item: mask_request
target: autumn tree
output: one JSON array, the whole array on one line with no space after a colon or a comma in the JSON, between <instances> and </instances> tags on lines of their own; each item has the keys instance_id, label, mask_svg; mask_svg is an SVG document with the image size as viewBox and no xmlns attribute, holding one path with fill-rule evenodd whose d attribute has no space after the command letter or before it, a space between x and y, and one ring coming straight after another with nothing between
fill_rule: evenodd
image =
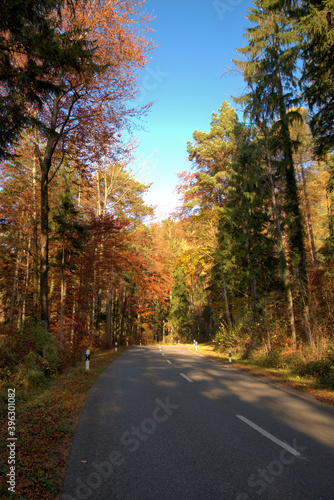
<instances>
[{"instance_id":1,"label":"autumn tree","mask_svg":"<svg viewBox=\"0 0 334 500\"><path fill-rule=\"evenodd\" d=\"M92 56L92 46L85 37L85 31L76 26L68 26L65 30L62 21L62 9L66 7L71 13L71 17L75 15L76 0L19 0L15 2L1 1L0 38L0 89L2 98L0 104L0 159L13 153L13 147L23 129L34 123L40 123L32 109L37 106L41 110L45 98L59 89L59 83L54 78L54 74L68 71L81 72Z\"/></svg>"},{"instance_id":2,"label":"autumn tree","mask_svg":"<svg viewBox=\"0 0 334 500\"><path fill-rule=\"evenodd\" d=\"M75 207L72 192L67 184L64 192L59 195L59 203L52 213L53 233L54 240L59 242L59 248L55 256L53 264L53 268L60 268L61 273L60 286L60 348L63 348L63 342L64 322L66 298L68 279L68 273L73 273L77 268L76 259L83 248L85 239L88 237L82 222L79 219L79 212Z\"/></svg>"},{"instance_id":3,"label":"autumn tree","mask_svg":"<svg viewBox=\"0 0 334 500\"><path fill-rule=\"evenodd\" d=\"M38 111L37 117L43 126L34 137L35 148L41 173L41 204L40 285L40 315L44 327L48 329L48 254L49 250L48 205L48 194L51 181L62 167L65 155L83 168L100 158L102 153L106 154L106 148L100 146L107 145L114 159L118 159L122 152L120 135L126 124L129 117L133 118L146 111L146 107L139 109L130 108L125 104L135 97L138 88L137 79L138 70L146 64L146 56L151 47L151 42L146 39L146 18L140 11L141 4L134 2L119 2L115 1L107 3L96 1L88 4L84 2L77 5L74 16L69 8L62 10L61 29L65 30L78 29L86 33L87 40L94 44L94 54L91 61L82 72L54 70L54 79L57 89L44 100L42 109Z\"/></svg>"}]
</instances>

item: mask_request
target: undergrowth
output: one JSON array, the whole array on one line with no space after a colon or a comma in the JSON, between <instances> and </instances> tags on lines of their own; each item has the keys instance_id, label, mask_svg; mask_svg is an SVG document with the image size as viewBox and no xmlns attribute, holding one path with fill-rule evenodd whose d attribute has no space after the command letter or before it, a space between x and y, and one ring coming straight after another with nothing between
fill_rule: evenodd
<instances>
[{"instance_id":1,"label":"undergrowth","mask_svg":"<svg viewBox=\"0 0 334 500\"><path fill-rule=\"evenodd\" d=\"M65 359L68 355L60 356L52 338L40 330L34 330L31 336L22 339L22 333L12 337L5 345L2 379L0 388L1 402L0 453L5 458L8 454L6 442L8 436L7 419L7 388L16 388L16 405L15 434L17 438L15 470L16 482L15 494L9 495L6 476L8 472L7 459L0 467L0 498L14 498L18 500L54 499L59 498L68 455L70 449L75 427L89 390L109 363L124 351L127 347L120 346L117 353L113 351L95 352L90 363L90 369L86 372L84 360L77 366Z\"/></svg>"}]
</instances>

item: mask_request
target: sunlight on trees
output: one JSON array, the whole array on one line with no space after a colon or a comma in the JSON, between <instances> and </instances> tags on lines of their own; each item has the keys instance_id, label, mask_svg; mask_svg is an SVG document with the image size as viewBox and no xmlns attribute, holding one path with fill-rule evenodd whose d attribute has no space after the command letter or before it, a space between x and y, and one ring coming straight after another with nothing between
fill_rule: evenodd
<instances>
[{"instance_id":1,"label":"sunlight on trees","mask_svg":"<svg viewBox=\"0 0 334 500\"><path fill-rule=\"evenodd\" d=\"M333 2L301 2L256 0L248 16L253 25L245 34L249 44L238 51L241 59L234 61L245 78L246 91L234 100L244 109L244 121L226 101L212 114L209 131L194 130L192 139L185 145L192 170L180 173L178 190L183 202L176 216L158 223L152 223L153 207L145 205L144 196L151 185L138 182L132 168L136 152L135 123L150 110L150 102L140 108L131 107L139 91L138 77L154 47L149 34L149 18L142 11L143 2L133 0L108 2L79 0L71 2L51 2L42 13L51 48L59 41L58 59L51 72L52 54L41 49L34 25L22 48L19 43L20 30L26 30L24 15L16 31L0 23L0 36L8 54L0 65L1 96L11 96L7 103L0 106L2 138L0 145L1 165L0 316L3 341L32 336L34 331L53 338L61 352L74 354L85 348L110 348L129 339L130 343L214 341L223 348L232 345L245 358L257 349L271 350L333 342L334 306L333 280L334 246L334 176L332 106L323 106L333 86L328 60L333 43ZM12 71L5 77L5 64ZM324 54L315 42L325 46ZM65 44L69 58L64 61ZM40 2L30 2L37 10ZM14 14L7 11L12 23Z\"/></svg>"}]
</instances>

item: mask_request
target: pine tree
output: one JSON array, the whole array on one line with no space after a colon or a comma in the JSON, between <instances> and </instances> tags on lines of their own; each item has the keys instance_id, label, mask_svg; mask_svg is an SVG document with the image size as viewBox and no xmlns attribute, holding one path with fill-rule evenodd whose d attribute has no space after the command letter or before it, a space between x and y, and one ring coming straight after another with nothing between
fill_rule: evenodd
<instances>
[{"instance_id":1,"label":"pine tree","mask_svg":"<svg viewBox=\"0 0 334 500\"><path fill-rule=\"evenodd\" d=\"M333 65L334 37L334 0L272 0L272 9L283 11L291 23L299 38L298 47L299 53L302 60L301 89L304 98L311 111L310 125L314 139L316 153L321 156L332 150L334 145L334 109L332 98L334 91Z\"/></svg>"},{"instance_id":2,"label":"pine tree","mask_svg":"<svg viewBox=\"0 0 334 500\"><path fill-rule=\"evenodd\" d=\"M281 153L280 169L285 179L285 209L288 215L289 232L292 260L302 287L305 288L307 280L303 224L299 206L299 195L293 160L293 149L289 131L290 121L295 118L296 113L292 113L288 110L298 102L297 93L296 65L298 56L297 35L283 12L272 9L270 0L258 0L254 1L256 8L250 8L249 20L253 22L255 26L247 29L248 46L237 50L247 57L246 61L234 61L238 67L243 70L245 80L250 88L250 93L239 100L247 104L251 111L253 98L256 102L252 110L253 116L260 113L259 101L265 107L268 116L275 128L278 142L277 148ZM253 95L255 91L256 100Z\"/></svg>"},{"instance_id":3,"label":"pine tree","mask_svg":"<svg viewBox=\"0 0 334 500\"><path fill-rule=\"evenodd\" d=\"M248 299L255 318L260 312L259 307L260 299L278 286L277 273L277 260L275 253L272 223L270 209L270 200L267 185L267 173L261 162L261 146L256 139L252 130L245 126L239 127L238 146L228 176L227 200L224 206L220 211L220 221L218 229L218 242L219 242L217 259L221 262L226 278L220 280L230 283L230 290L234 290L234 295ZM215 276L220 276L217 270Z\"/></svg>"},{"instance_id":4,"label":"pine tree","mask_svg":"<svg viewBox=\"0 0 334 500\"><path fill-rule=\"evenodd\" d=\"M169 319L178 335L184 339L189 340L190 327L189 314L189 291L187 286L185 273L181 266L175 268L173 275L173 286L171 292L171 305L169 313Z\"/></svg>"},{"instance_id":5,"label":"pine tree","mask_svg":"<svg viewBox=\"0 0 334 500\"><path fill-rule=\"evenodd\" d=\"M246 36L249 42L247 46L237 50L245 56L245 60L234 60L235 64L243 71L245 80L248 86L248 94L235 100L246 105L246 110L255 122L263 122L263 113L272 130L276 143L272 150L275 154L277 171L284 182L285 199L284 208L287 219L291 261L299 284L300 297L304 314L307 336L311 342L308 312L308 289L303 220L300 209L298 188L293 159L293 146L289 131L290 122L296 118L296 112L289 110L298 104L299 97L298 93L297 66L299 51L299 35L284 11L273 7L271 0L254 0L255 8L250 9L249 20L253 22L256 26L247 29Z\"/></svg>"}]
</instances>

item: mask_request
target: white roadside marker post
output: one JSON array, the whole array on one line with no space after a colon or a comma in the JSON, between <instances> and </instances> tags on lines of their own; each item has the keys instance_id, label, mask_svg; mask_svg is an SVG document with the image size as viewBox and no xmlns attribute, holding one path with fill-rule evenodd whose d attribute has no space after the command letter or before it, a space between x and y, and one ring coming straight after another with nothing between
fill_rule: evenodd
<instances>
[{"instance_id":1,"label":"white roadside marker post","mask_svg":"<svg viewBox=\"0 0 334 500\"><path fill-rule=\"evenodd\" d=\"M117 342L115 342L115 352L117 352Z\"/></svg>"},{"instance_id":2,"label":"white roadside marker post","mask_svg":"<svg viewBox=\"0 0 334 500\"><path fill-rule=\"evenodd\" d=\"M195 349L197 352L197 340L195 343Z\"/></svg>"},{"instance_id":3,"label":"white roadside marker post","mask_svg":"<svg viewBox=\"0 0 334 500\"><path fill-rule=\"evenodd\" d=\"M232 360L231 355L231 348L229 351L229 362L233 361Z\"/></svg>"},{"instance_id":4,"label":"white roadside marker post","mask_svg":"<svg viewBox=\"0 0 334 500\"><path fill-rule=\"evenodd\" d=\"M126 340L126 346L128 346L128 337Z\"/></svg>"},{"instance_id":5,"label":"white roadside marker post","mask_svg":"<svg viewBox=\"0 0 334 500\"><path fill-rule=\"evenodd\" d=\"M87 349L86 352L85 365L85 369L88 370L89 370L90 354L90 350Z\"/></svg>"}]
</instances>

